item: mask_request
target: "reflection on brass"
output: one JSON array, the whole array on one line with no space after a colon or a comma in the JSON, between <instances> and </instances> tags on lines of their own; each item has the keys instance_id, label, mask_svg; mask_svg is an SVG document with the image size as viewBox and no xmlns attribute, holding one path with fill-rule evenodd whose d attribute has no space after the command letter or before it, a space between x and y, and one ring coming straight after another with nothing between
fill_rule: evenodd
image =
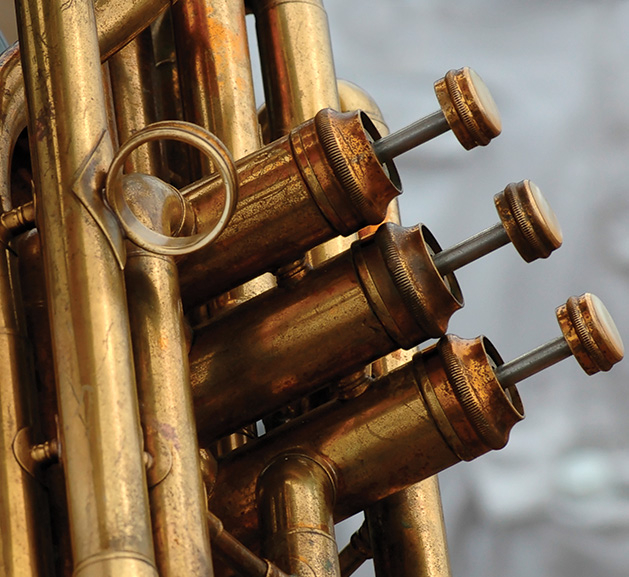
<instances>
[{"instance_id":1,"label":"reflection on brass","mask_svg":"<svg viewBox=\"0 0 629 577\"><path fill-rule=\"evenodd\" d=\"M495 199L500 223L443 251L425 227L401 228L395 198L403 191L393 158L451 129L466 149L487 145L501 130L497 107L480 77L468 67L450 71L434 85L440 109L390 135L376 104L360 87L336 78L326 14L320 0L181 0L17 0L21 43L0 54L0 357L4 372L0 387L0 574L10 577L231 576L230 570L257 577L345 576L362 558L373 555L378 577L449 577L447 550L435 473L506 445L511 427L524 416L515 384L573 354L587 373L609 370L624 354L621 338L605 307L591 294L573 297L556 310L561 336L505 364L487 340L443 336L450 317L464 302L452 272L510 241L526 262L547 256L562 243L558 222L536 186L528 180L509 185ZM245 25L245 8L256 18L270 143L261 146ZM367 522L340 563L333 523L363 509ZM213 158L196 162L181 139ZM408 350L432 336L441 340L418 353ZM280 273L280 286L259 277L264 272Z\"/></svg>"},{"instance_id":2,"label":"reflection on brass","mask_svg":"<svg viewBox=\"0 0 629 577\"><path fill-rule=\"evenodd\" d=\"M315 459L330 472L336 488L335 520L339 521L389 495L447 468L462 459L468 460L505 445L511 427L523 417L520 401L515 390L507 396L493 374L492 361L500 359L483 338L467 341L449 336L414 357L412 362L378 380L365 392L355 399L331 402L277 429L225 459L220 467L216 487L210 499L210 507L245 545L253 538L258 527L258 514L255 497L258 478L266 465L278 456L299 451ZM466 372L452 370L457 366L470 366ZM486 426L477 428L479 421Z\"/></svg>"},{"instance_id":3,"label":"reflection on brass","mask_svg":"<svg viewBox=\"0 0 629 577\"><path fill-rule=\"evenodd\" d=\"M301 454L289 454L278 457L265 469L259 478L257 500L263 539L262 546L263 554L290 575L306 577L312 575L327 577L340 577L337 548L334 533L333 513L335 494L334 482L325 467L313 459Z\"/></svg>"},{"instance_id":4,"label":"reflection on brass","mask_svg":"<svg viewBox=\"0 0 629 577\"><path fill-rule=\"evenodd\" d=\"M440 249L426 228L405 229L392 224L381 227L377 234L361 242L289 287L278 287L224 314L198 332L190 355L191 377L199 433L204 441L210 441L241 426L248 424L334 379L339 378L400 347L411 347L428 338L443 335L451 314L462 306L462 297L453 275L442 278L432 265L430 255ZM242 382L241 387L230 386L235 382Z\"/></svg>"},{"instance_id":5,"label":"reflection on brass","mask_svg":"<svg viewBox=\"0 0 629 577\"><path fill-rule=\"evenodd\" d=\"M68 3L25 1L17 8L29 117L29 132L38 200L37 207L53 340L61 438L73 550L75 575L94 575L100 571L121 574L134 570L137 575L156 575L155 568L132 355L122 273L105 233L85 207L68 189L98 146L102 164L95 167L93 179L101 185L113 152L107 129L98 45L92 3L84 0ZM93 190L87 191L94 210L105 216L105 208ZM117 227L110 234L121 235ZM82 118L80 126L72 120Z\"/></svg>"},{"instance_id":6,"label":"reflection on brass","mask_svg":"<svg viewBox=\"0 0 629 577\"><path fill-rule=\"evenodd\" d=\"M236 162L239 184L239 201L230 225L212 246L182 258L179 262L184 306L196 305L260 274L297 260L305 250L339 234L349 234L367 224L381 222L391 199L400 193L398 176L394 170L385 171L373 152L370 139L378 136L367 117L361 114L341 114L324 109L312 120L302 125L283 138ZM215 220L222 195L222 180L215 176L183 191L196 213L198 226L202 228ZM208 274L213 270L220 270L221 274Z\"/></svg>"}]
</instances>

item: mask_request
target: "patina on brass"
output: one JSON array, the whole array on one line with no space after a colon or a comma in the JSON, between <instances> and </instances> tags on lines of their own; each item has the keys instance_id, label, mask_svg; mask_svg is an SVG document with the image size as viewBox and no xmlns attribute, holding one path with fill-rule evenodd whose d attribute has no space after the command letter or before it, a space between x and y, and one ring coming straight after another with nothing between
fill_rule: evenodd
<instances>
[{"instance_id":1,"label":"patina on brass","mask_svg":"<svg viewBox=\"0 0 629 577\"><path fill-rule=\"evenodd\" d=\"M330 471L336 487L334 518L338 521L463 459L469 460L506 444L510 428L523 417L520 401L514 389L507 395L494 376L493 366L501 361L486 339L464 340L447 335L437 344L414 356L412 362L380 379L361 395L351 400L331 402L253 442L222 462L210 506L232 532L246 544L251 542L258 527L256 489L259 477L267 463L284 453L302 452L317 460ZM480 421L487 426L477 428Z\"/></svg>"},{"instance_id":2,"label":"patina on brass","mask_svg":"<svg viewBox=\"0 0 629 577\"><path fill-rule=\"evenodd\" d=\"M38 226L41 239L53 339L63 463L67 489L75 575L156 575L130 337L123 280L113 245L120 233L98 194L114 151L107 129L98 44L92 3L87 1L38 3L33 0L18 4L18 19L29 116L29 131L38 199Z\"/></svg>"},{"instance_id":3,"label":"patina on brass","mask_svg":"<svg viewBox=\"0 0 629 577\"><path fill-rule=\"evenodd\" d=\"M408 348L430 337L438 337L445 332L450 315L462 306L462 297L453 275L442 277L432 265L431 254L441 249L425 227L406 229L387 223L374 236L353 245L352 250L340 255L290 287L278 287L224 314L198 332L190 355L191 377L199 433L204 443L252 422L333 379L343 376L400 347Z\"/></svg>"},{"instance_id":4,"label":"patina on brass","mask_svg":"<svg viewBox=\"0 0 629 577\"><path fill-rule=\"evenodd\" d=\"M569 356L572 351L564 337L558 338L564 343L557 353L546 345L505 364L489 341L482 336L470 341L447 334L435 344L414 356L411 362L374 382L363 394L353 399L333 401L281 427L225 460L219 470L218 481L210 501L212 509L246 542L254 538L258 527L256 493L260 475L268 463L285 454L302 453L319 462L329 474L335 485L334 519L338 521L461 460L471 460L485 453L506 446L511 428L525 416L515 383ZM579 324L581 318L590 320L581 339L597 345L588 352L589 359L600 359L600 350L608 350L603 368L622 359L624 349L617 330L606 309L596 298L586 295L568 300L568 307L578 307L580 315L572 314L571 324Z\"/></svg>"},{"instance_id":5,"label":"patina on brass","mask_svg":"<svg viewBox=\"0 0 629 577\"><path fill-rule=\"evenodd\" d=\"M213 575L205 511L206 507L189 381L189 370L176 266L173 259L150 253L129 243L127 250L128 258L125 275L142 421L147 449L152 457L152 464L148 471L150 501L157 563L160 575L173 577L183 574L209 577ZM125 191L135 212L149 226L168 234L181 228L185 218L180 199L173 189L157 180L137 173L133 188L128 183ZM152 472L166 469L163 478L154 479Z\"/></svg>"},{"instance_id":6,"label":"patina on brass","mask_svg":"<svg viewBox=\"0 0 629 577\"><path fill-rule=\"evenodd\" d=\"M379 137L369 119L360 113L342 114L326 109L285 137L238 161L236 167L240 187L238 205L230 225L212 246L178 260L185 307L198 304L260 274L296 260L308 249L339 234L349 234L367 224L383 221L389 201L401 192L398 175L393 166L386 171L374 155L370 140ZM223 184L220 177L214 177L183 191L196 213L198 227L202 229L215 220L222 193ZM210 273L220 269L221 275Z\"/></svg>"},{"instance_id":7,"label":"patina on brass","mask_svg":"<svg viewBox=\"0 0 629 577\"><path fill-rule=\"evenodd\" d=\"M25 321L17 273L17 259L14 253L4 248L0 255L0 365L4 369L0 385L0 573L8 576L41 577L52 575L50 542L50 528L47 516L42 514L47 506L44 488L39 479L21 465L15 453L18 434L23 433L28 446L35 442L36 435L41 434L35 415L37 400L33 370L28 363L28 346Z\"/></svg>"},{"instance_id":8,"label":"patina on brass","mask_svg":"<svg viewBox=\"0 0 629 577\"><path fill-rule=\"evenodd\" d=\"M303 577L317 576L326 577L340 577L338 554L334 531L333 511L335 496L335 483L329 472L321 463L305 454L294 453L280 456L267 466L259 478L257 492L258 509L262 534L262 554L275 563L288 574Z\"/></svg>"}]
</instances>

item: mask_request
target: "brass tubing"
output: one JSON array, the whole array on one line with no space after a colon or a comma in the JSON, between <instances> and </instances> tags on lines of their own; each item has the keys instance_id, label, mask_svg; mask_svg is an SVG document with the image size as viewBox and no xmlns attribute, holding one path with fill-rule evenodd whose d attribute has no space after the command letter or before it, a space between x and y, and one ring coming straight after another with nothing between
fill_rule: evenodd
<instances>
[{"instance_id":1,"label":"brass tubing","mask_svg":"<svg viewBox=\"0 0 629 577\"><path fill-rule=\"evenodd\" d=\"M321 0L256 0L253 4L270 130L272 140L279 138L301 123L315 116L318 111L324 108L340 109L327 16Z\"/></svg>"},{"instance_id":2,"label":"brass tubing","mask_svg":"<svg viewBox=\"0 0 629 577\"><path fill-rule=\"evenodd\" d=\"M444 333L451 314L463 304L455 277L441 277L431 264L430 252L438 252L439 247L425 228L405 229L389 224L381 227L376 235L353 245L352 249L310 273L289 288L278 287L226 313L198 331L190 355L191 377L197 422L202 445L270 413L291 401L311 392L335 378L339 378L400 347L408 348L430 337L437 337Z\"/></svg>"},{"instance_id":3,"label":"brass tubing","mask_svg":"<svg viewBox=\"0 0 629 577\"><path fill-rule=\"evenodd\" d=\"M359 529L351 536L349 544L339 552L339 564L341 573L341 577L348 577L354 573L365 561L373 557L371 549L371 545L369 539L369 531L366 522L363 522Z\"/></svg>"},{"instance_id":4,"label":"brass tubing","mask_svg":"<svg viewBox=\"0 0 629 577\"><path fill-rule=\"evenodd\" d=\"M212 577L213 572L205 512L206 507L189 381L189 371L176 266L172 258L159 256L130 245L125 275L138 388L147 449L154 459L148 471L150 503L157 562L159 574L168 577L183 575ZM162 191L152 190L151 201L163 206L163 211L146 205L142 198L129 199L138 215L141 209L156 231L176 214L181 205L178 199L169 199Z\"/></svg>"},{"instance_id":5,"label":"brass tubing","mask_svg":"<svg viewBox=\"0 0 629 577\"><path fill-rule=\"evenodd\" d=\"M150 504L157 565L160 576L174 577L183 573L190 576L211 577L213 573L205 510L205 498L189 381L189 370L176 265L173 259L148 252L128 242L125 278L141 417L148 451L153 459L148 471ZM150 30L145 30L110 60L113 92L120 137L123 142L156 118L151 97L153 57ZM127 179L127 199L137 216L152 229L165 234L171 234L180 229L183 216L181 199L173 190L154 178L135 174ZM128 159L127 172L154 174L159 162L159 150L145 145Z\"/></svg>"},{"instance_id":6,"label":"brass tubing","mask_svg":"<svg viewBox=\"0 0 629 577\"><path fill-rule=\"evenodd\" d=\"M230 0L184 0L173 9L177 26L178 58L185 118L207 129L218 137L230 151L234 159L238 160L261 148L245 18L244 3ZM225 307L233 306L274 286L275 282L271 275L265 275L249 282L246 286L237 287L211 304L214 315ZM207 175L212 172L210 166L203 166L197 176Z\"/></svg>"},{"instance_id":7,"label":"brass tubing","mask_svg":"<svg viewBox=\"0 0 629 577\"><path fill-rule=\"evenodd\" d=\"M45 278L41 253L40 237L35 229L15 240L15 246L18 256L20 280L29 336L32 342L33 352L33 361L37 382L38 395L39 421L44 439L56 439L58 433L56 387L50 326L46 296ZM55 566L55 576L60 577L71 577L73 568L72 555L64 477L61 464L46 468L43 478L48 490Z\"/></svg>"},{"instance_id":8,"label":"brass tubing","mask_svg":"<svg viewBox=\"0 0 629 577\"><path fill-rule=\"evenodd\" d=\"M334 534L333 510L335 495L334 483L324 466L308 456L299 453L279 456L260 475L257 488L258 511L262 536L262 554L275 563L288 574L298 577L340 577L337 546Z\"/></svg>"},{"instance_id":9,"label":"brass tubing","mask_svg":"<svg viewBox=\"0 0 629 577\"><path fill-rule=\"evenodd\" d=\"M375 572L378 577L449 577L451 573L438 480L435 475L384 499L368 508L368 522Z\"/></svg>"},{"instance_id":10,"label":"brass tubing","mask_svg":"<svg viewBox=\"0 0 629 577\"><path fill-rule=\"evenodd\" d=\"M153 78L154 63L152 39L149 29L143 31L123 48L111 57L108 63L113 96L116 126L119 140L121 144L127 141L134 133L157 120L153 94L155 90ZM151 142L133 151L125 168L126 172L138 172L159 176L161 167L159 143Z\"/></svg>"},{"instance_id":11,"label":"brass tubing","mask_svg":"<svg viewBox=\"0 0 629 577\"><path fill-rule=\"evenodd\" d=\"M28 363L28 346L16 272L17 258L7 250L1 250L0 255L0 365L3 371L0 387L0 573L7 577L42 577L53 574L49 549L50 531L43 485L21 466L14 453L14 442L20 430L28 429L30 443L34 441L33 428L37 422L34 414L35 390L34 375Z\"/></svg>"},{"instance_id":12,"label":"brass tubing","mask_svg":"<svg viewBox=\"0 0 629 577\"><path fill-rule=\"evenodd\" d=\"M266 559L262 559L253 553L224 529L222 522L214 515L210 512L207 513L208 524L213 546L218 556L233 569L241 575L248 577L288 577L283 571Z\"/></svg>"},{"instance_id":13,"label":"brass tubing","mask_svg":"<svg viewBox=\"0 0 629 577\"><path fill-rule=\"evenodd\" d=\"M260 142L245 20L244 3L231 0L181 0L173 9L177 32L178 62L181 79L185 118L210 130L225 144L236 160L253 152L260 147ZM210 174L210 166L205 166L199 176Z\"/></svg>"},{"instance_id":14,"label":"brass tubing","mask_svg":"<svg viewBox=\"0 0 629 577\"><path fill-rule=\"evenodd\" d=\"M10 181L9 170L13 147L19 134L26 125L26 114L23 73L20 58L20 46L16 43L0 56L0 199L3 211L11 208L9 192L7 186ZM102 62L106 60L145 28L165 9L171 5L171 0L142 0L131 2L124 0L95 0L94 4L101 57Z\"/></svg>"},{"instance_id":15,"label":"brass tubing","mask_svg":"<svg viewBox=\"0 0 629 577\"><path fill-rule=\"evenodd\" d=\"M401 192L397 173L392 165L385 171L374 155L370 139L378 136L368 117L359 113L343 114L323 109L315 119L304 124L285 137L236 162L240 186L238 206L230 224L213 244L178 261L182 286L182 297L185 308L201 303L258 275L299 259L304 251L339 234L349 234L367 224L381 222L391 199ZM199 231L213 223L221 208L223 183L220 177L212 177L183 191L195 211Z\"/></svg>"},{"instance_id":16,"label":"brass tubing","mask_svg":"<svg viewBox=\"0 0 629 577\"><path fill-rule=\"evenodd\" d=\"M514 386L506 394L493 375L493 363L499 364L500 359L489 343L481 338L468 341L446 335L435 345L414 356L412 362L380 379L359 397L345 401L333 401L277 429L224 459L221 464L214 492L210 499L210 508L220 517L227 528L246 544L256 537L258 529L256 490L258 479L267 464L283 454L298 452L309 455L325 465L335 479L336 497L334 517L337 522L386 497L435 474L463 459L469 460L505 445L512 426L523 418L521 403Z\"/></svg>"},{"instance_id":17,"label":"brass tubing","mask_svg":"<svg viewBox=\"0 0 629 577\"><path fill-rule=\"evenodd\" d=\"M42 243L53 341L63 462L67 489L75 575L156 575L149 515L141 434L122 270L110 242L118 244L120 232L98 195L113 154L105 113L99 50L92 3L86 0L40 2L27 0L17 7L29 118L29 132L38 199L38 222Z\"/></svg>"}]
</instances>

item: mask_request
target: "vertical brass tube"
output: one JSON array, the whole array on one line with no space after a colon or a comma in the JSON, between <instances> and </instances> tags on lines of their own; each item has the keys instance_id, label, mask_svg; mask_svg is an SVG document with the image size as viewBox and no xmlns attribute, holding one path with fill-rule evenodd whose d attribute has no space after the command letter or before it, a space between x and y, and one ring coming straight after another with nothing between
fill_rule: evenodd
<instances>
[{"instance_id":1,"label":"vertical brass tube","mask_svg":"<svg viewBox=\"0 0 629 577\"><path fill-rule=\"evenodd\" d=\"M182 94L186 119L206 128L220 139L230 151L235 160L239 160L261 147L246 26L244 2L228 0L181 0L174 9L177 24L178 63L182 81ZM232 290L215 305L216 310L248 299L275 286L274 279L269 273ZM212 168L206 165L198 176L210 174Z\"/></svg>"},{"instance_id":2,"label":"vertical brass tube","mask_svg":"<svg viewBox=\"0 0 629 577\"><path fill-rule=\"evenodd\" d=\"M213 572L205 512L206 508L189 382L189 370L177 271L174 260L145 251L129 242L127 246L127 260L125 276L141 415L148 450L153 459L149 472L149 494L157 565L161 576L172 577L184 574L196 577L211 577ZM153 65L152 37L147 29L110 60L117 124L121 140L126 141L132 134L154 121L151 72ZM167 234L171 233L169 223L176 221L182 203L165 188L143 190L129 201L152 229ZM154 174L159 168L159 150L145 146L129 159L127 171Z\"/></svg>"},{"instance_id":3,"label":"vertical brass tube","mask_svg":"<svg viewBox=\"0 0 629 577\"><path fill-rule=\"evenodd\" d=\"M241 159L261 147L245 18L244 2L231 0L182 0L173 9L177 28L178 58L185 117L190 121L202 126L217 136L227 147L235 160ZM210 305L213 315L234 306L275 286L274 276L267 273L248 282L215 299ZM236 433L222 441L216 449L218 453L227 452L247 442L248 437L241 433ZM197 176L209 175L213 171L206 158L202 157Z\"/></svg>"},{"instance_id":4,"label":"vertical brass tube","mask_svg":"<svg viewBox=\"0 0 629 577\"><path fill-rule=\"evenodd\" d=\"M38 226L41 235L54 349L60 428L76 576L117 575L156 576L149 516L142 443L123 279L115 249L120 240L120 232L98 195L113 154L105 113L99 50L92 3L85 0L40 2L27 0L17 7L29 118L29 131L38 198Z\"/></svg>"},{"instance_id":5,"label":"vertical brass tube","mask_svg":"<svg viewBox=\"0 0 629 577\"><path fill-rule=\"evenodd\" d=\"M182 575L205 577L213 575L205 513L206 509L189 381L189 374L176 267L172 259L152 254L137 248L128 249L128 261L125 271L137 378L148 451L153 457L153 464L149 470L150 498L157 563L160 575L171 577Z\"/></svg>"},{"instance_id":6,"label":"vertical brass tube","mask_svg":"<svg viewBox=\"0 0 629 577\"><path fill-rule=\"evenodd\" d=\"M260 148L260 142L246 29L244 5L242 1L226 0L181 0L173 9L177 31L178 64L182 82L182 95L186 119L208 129L222 141L237 160ZM197 177L210 174L212 167L206 166Z\"/></svg>"},{"instance_id":7,"label":"vertical brass tube","mask_svg":"<svg viewBox=\"0 0 629 577\"><path fill-rule=\"evenodd\" d=\"M43 485L21 466L14 453L14 442L19 431L28 429L27 439L33 442L35 385L32 370L28 363L27 340L16 274L16 258L7 250L1 250L0 255L0 364L3 373L0 385L0 574L7 577L42 577L52 574L47 544L50 539Z\"/></svg>"},{"instance_id":8,"label":"vertical brass tube","mask_svg":"<svg viewBox=\"0 0 629 577\"><path fill-rule=\"evenodd\" d=\"M8 172L13 146L17 137L26 124L26 113L23 75L19 45L15 44L0 56L0 127L0 200L3 210L11 209L7 185L10 181ZM102 62L106 60L152 21L170 4L170 0L142 0L131 2L124 0L95 0L94 7Z\"/></svg>"},{"instance_id":9,"label":"vertical brass tube","mask_svg":"<svg viewBox=\"0 0 629 577\"><path fill-rule=\"evenodd\" d=\"M150 30L146 29L133 40L108 60L114 103L115 118L118 136L121 144L136 132L157 120L153 96L154 92L153 74L154 64L152 39ZM159 176L160 166L160 157L159 144L153 142L134 150L126 167L127 172L138 172Z\"/></svg>"},{"instance_id":10,"label":"vertical brass tube","mask_svg":"<svg viewBox=\"0 0 629 577\"><path fill-rule=\"evenodd\" d=\"M49 440L58 438L56 387L49 317L46 299L46 287L41 252L40 237L36 230L32 230L16 239L15 246L18 256L20 280L29 337L32 342L34 363L38 393L38 413L44 440ZM73 566L64 476L61 464L57 463L46 468L42 475L49 495L52 537L55 565L55 576L60 577L71 577Z\"/></svg>"},{"instance_id":11,"label":"vertical brass tube","mask_svg":"<svg viewBox=\"0 0 629 577\"><path fill-rule=\"evenodd\" d=\"M288 574L299 577L340 577L337 547L334 532L333 512L335 493L334 483L327 470L315 460L305 455L290 454L279 457L266 468L258 480L257 498L262 540L263 555L275 563Z\"/></svg>"},{"instance_id":12,"label":"vertical brass tube","mask_svg":"<svg viewBox=\"0 0 629 577\"><path fill-rule=\"evenodd\" d=\"M272 140L288 133L292 128L313 117L322 108L340 109L336 75L334 67L327 15L320 0L257 0L253 3L261 61L267 109Z\"/></svg>"},{"instance_id":13,"label":"vertical brass tube","mask_svg":"<svg viewBox=\"0 0 629 577\"><path fill-rule=\"evenodd\" d=\"M437 475L433 476L384 499L368 508L366 512L376 575L384 577L443 577L451 575Z\"/></svg>"},{"instance_id":14,"label":"vertical brass tube","mask_svg":"<svg viewBox=\"0 0 629 577\"><path fill-rule=\"evenodd\" d=\"M255 16L271 140L287 134L291 129L315 116L318 111L324 108L341 110L327 15L321 0L296 1L292 0L257 0L253 3ZM336 237L312 249L308 254L308 260L315 267L348 248L357 237L353 234L346 237Z\"/></svg>"}]
</instances>

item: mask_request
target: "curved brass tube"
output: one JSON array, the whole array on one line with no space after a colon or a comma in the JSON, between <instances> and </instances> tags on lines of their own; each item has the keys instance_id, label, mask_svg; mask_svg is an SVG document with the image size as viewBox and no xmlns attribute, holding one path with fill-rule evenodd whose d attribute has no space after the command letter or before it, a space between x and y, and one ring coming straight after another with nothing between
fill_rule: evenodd
<instances>
[{"instance_id":1,"label":"curved brass tube","mask_svg":"<svg viewBox=\"0 0 629 577\"><path fill-rule=\"evenodd\" d=\"M257 495L258 509L262 534L262 550L264 556L274 562L288 574L298 577L340 577L338 554L334 531L333 513L335 494L334 482L329 473L320 463L306 455L297 453L279 456L265 469L258 480Z\"/></svg>"},{"instance_id":2,"label":"curved brass tube","mask_svg":"<svg viewBox=\"0 0 629 577\"><path fill-rule=\"evenodd\" d=\"M16 43L0 56L0 199L3 211L11 208L9 186L10 181L9 174L12 152L17 137L26 125L26 116L24 83L19 43ZM106 60L145 28L164 10L171 4L171 0L142 0L131 2L124 0L95 0L94 7L96 18L101 61Z\"/></svg>"}]
</instances>

